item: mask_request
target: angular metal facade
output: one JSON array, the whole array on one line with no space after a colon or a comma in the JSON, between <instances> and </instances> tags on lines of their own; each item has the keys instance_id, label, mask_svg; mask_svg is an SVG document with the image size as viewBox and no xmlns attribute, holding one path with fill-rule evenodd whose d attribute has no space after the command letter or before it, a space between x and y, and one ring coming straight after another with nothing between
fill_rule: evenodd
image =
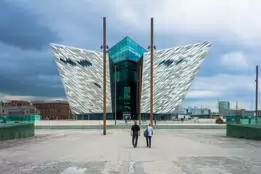
<instances>
[{"instance_id":1,"label":"angular metal facade","mask_svg":"<svg viewBox=\"0 0 261 174\"><path fill-rule=\"evenodd\" d=\"M52 44L53 52L56 58L56 61L61 79L62 80L70 107L73 113L78 114L88 114L103 113L103 53L65 46L56 44ZM207 42L191 45L155 51L154 56L154 113L167 114L174 113L178 109L186 95L191 85L193 80L198 72L203 61L206 56L211 43ZM142 65L142 79L141 102L141 113L150 113L150 53L145 50L141 49L143 54ZM115 47L107 52L106 86L107 99L107 113L112 113L111 82L110 75L110 71L109 59L114 60L124 61L127 53L124 52L125 47ZM127 42L128 40L133 41L127 37L119 43ZM110 53L112 57L110 59L107 53ZM133 51L137 51L135 46ZM124 60L121 60L123 56Z\"/></svg>"},{"instance_id":2,"label":"angular metal facade","mask_svg":"<svg viewBox=\"0 0 261 174\"><path fill-rule=\"evenodd\" d=\"M92 113L103 113L103 53L76 48L60 45L52 44L53 52L56 58L56 61L61 79L62 80L70 107L73 113L77 114ZM107 112L110 113L112 112L111 99L109 60L108 55L107 54L106 85L106 92L107 94L106 99L107 105L106 103Z\"/></svg>"},{"instance_id":3,"label":"angular metal facade","mask_svg":"<svg viewBox=\"0 0 261 174\"><path fill-rule=\"evenodd\" d=\"M212 44L208 42L203 42L205 43L184 46L156 51L154 54L154 64L153 62L154 70L154 102L153 100L154 108L154 113L174 113L182 103L191 85L193 80L198 72L203 61L207 54L208 50L211 45ZM150 53L145 53L143 57L142 84L142 88L141 111L143 113L150 113L150 65Z\"/></svg>"}]
</instances>

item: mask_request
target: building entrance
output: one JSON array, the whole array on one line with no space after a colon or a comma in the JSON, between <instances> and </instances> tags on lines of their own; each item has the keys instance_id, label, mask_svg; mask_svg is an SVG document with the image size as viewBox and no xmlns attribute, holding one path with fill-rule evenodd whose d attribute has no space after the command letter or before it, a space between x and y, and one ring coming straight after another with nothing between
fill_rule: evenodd
<instances>
[{"instance_id":1,"label":"building entrance","mask_svg":"<svg viewBox=\"0 0 261 174\"><path fill-rule=\"evenodd\" d=\"M116 111L116 114L117 120L124 119L123 117L123 113L129 113L131 117L131 119L138 119L139 107L139 102L140 104L139 97L139 69L140 63L138 62L133 61L129 60L125 60L114 65L112 61L111 60L110 65L111 70L115 70L114 71L110 71L111 81L111 90L112 108L113 114L114 116Z\"/></svg>"}]
</instances>

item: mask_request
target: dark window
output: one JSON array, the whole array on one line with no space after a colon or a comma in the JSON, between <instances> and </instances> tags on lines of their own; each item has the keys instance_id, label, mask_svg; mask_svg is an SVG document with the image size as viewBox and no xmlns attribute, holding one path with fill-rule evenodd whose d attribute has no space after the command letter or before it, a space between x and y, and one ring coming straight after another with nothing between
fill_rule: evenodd
<instances>
[{"instance_id":1,"label":"dark window","mask_svg":"<svg viewBox=\"0 0 261 174\"><path fill-rule=\"evenodd\" d=\"M174 62L174 61L170 59L166 60L164 60L159 63L159 65L164 64L162 65L169 66Z\"/></svg>"},{"instance_id":2,"label":"dark window","mask_svg":"<svg viewBox=\"0 0 261 174\"><path fill-rule=\"evenodd\" d=\"M68 61L66 62L73 66L76 66L76 63L70 59L65 60Z\"/></svg>"},{"instance_id":3,"label":"dark window","mask_svg":"<svg viewBox=\"0 0 261 174\"><path fill-rule=\"evenodd\" d=\"M67 64L67 63L73 66L76 66L76 63L70 59L67 59L65 60L61 58L60 59L63 63Z\"/></svg>"},{"instance_id":4,"label":"dark window","mask_svg":"<svg viewBox=\"0 0 261 174\"><path fill-rule=\"evenodd\" d=\"M101 87L98 83L94 82L94 83L98 88L102 88Z\"/></svg>"},{"instance_id":5,"label":"dark window","mask_svg":"<svg viewBox=\"0 0 261 174\"><path fill-rule=\"evenodd\" d=\"M176 65L180 64L183 60L184 59L179 59L181 60L176 61Z\"/></svg>"},{"instance_id":6,"label":"dark window","mask_svg":"<svg viewBox=\"0 0 261 174\"><path fill-rule=\"evenodd\" d=\"M81 60L77 62L82 66L84 66L88 67L92 66L92 63L90 61L86 60Z\"/></svg>"},{"instance_id":7,"label":"dark window","mask_svg":"<svg viewBox=\"0 0 261 174\"><path fill-rule=\"evenodd\" d=\"M2 110L2 113L4 113L4 110Z\"/></svg>"},{"instance_id":8,"label":"dark window","mask_svg":"<svg viewBox=\"0 0 261 174\"><path fill-rule=\"evenodd\" d=\"M170 60L170 59L166 61L165 64L166 66L170 66L173 62L173 60Z\"/></svg>"},{"instance_id":9,"label":"dark window","mask_svg":"<svg viewBox=\"0 0 261 174\"><path fill-rule=\"evenodd\" d=\"M161 65L165 63L165 60L162 61L162 63L161 61L159 65Z\"/></svg>"},{"instance_id":10,"label":"dark window","mask_svg":"<svg viewBox=\"0 0 261 174\"><path fill-rule=\"evenodd\" d=\"M60 59L63 63L67 64L67 61L61 58Z\"/></svg>"}]
</instances>

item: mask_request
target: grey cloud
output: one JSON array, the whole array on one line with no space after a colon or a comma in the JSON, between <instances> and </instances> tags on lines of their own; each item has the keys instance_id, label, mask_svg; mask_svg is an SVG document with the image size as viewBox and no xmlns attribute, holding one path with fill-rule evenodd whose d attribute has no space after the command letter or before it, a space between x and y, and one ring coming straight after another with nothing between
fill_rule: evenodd
<instances>
[{"instance_id":1,"label":"grey cloud","mask_svg":"<svg viewBox=\"0 0 261 174\"><path fill-rule=\"evenodd\" d=\"M49 29L48 27L40 23L40 17L33 14L19 6L15 4L15 2L5 0L1 0L0 3L0 42L9 45L21 48L22 49L29 49L38 50L48 46L50 42L54 42L60 40L57 34Z\"/></svg>"},{"instance_id":2,"label":"grey cloud","mask_svg":"<svg viewBox=\"0 0 261 174\"><path fill-rule=\"evenodd\" d=\"M64 0L62 3L57 0L45 0L41 1L23 0L0 0L0 91L13 95L22 95L50 97L63 97L65 96L62 84L59 78L55 62L48 43L52 42L99 51L99 48L102 43L102 17L107 15L107 38L109 47L111 47L121 39L128 35L143 46L145 49L150 43L149 17L143 25L147 25L148 30L139 32L134 28L130 28L116 17L112 15L111 10L107 5L103 6L97 1L80 1L76 3L72 0ZM217 45L216 42L202 66L199 75L212 76L224 70L217 67L218 60L219 56L223 51L232 49L232 45ZM195 40L189 37L173 35L177 37L176 38L166 33L166 36L159 33L157 29L157 20L155 17L155 44L158 49L203 41ZM243 91L234 95L243 94L250 95L247 91ZM61 36L61 41L58 37ZM55 33L59 33L59 36Z\"/></svg>"},{"instance_id":3,"label":"grey cloud","mask_svg":"<svg viewBox=\"0 0 261 174\"><path fill-rule=\"evenodd\" d=\"M0 44L0 50L3 50L3 55L1 59L0 70L0 93L3 92L12 95L30 96L55 97L62 98L65 96L62 84L58 74L57 68L53 57L51 53L51 50L46 52L32 52L22 51L19 49L9 48L6 46L2 48Z\"/></svg>"},{"instance_id":4,"label":"grey cloud","mask_svg":"<svg viewBox=\"0 0 261 174\"><path fill-rule=\"evenodd\" d=\"M19 76L21 75L14 76L16 75L8 76L9 75L1 76L0 74L1 86L0 91L3 93L11 94L13 95L28 96L49 97L54 97L61 98L65 96L64 90L62 85L60 81L53 82L52 80L44 79L46 80L40 79L38 79L37 76Z\"/></svg>"}]
</instances>

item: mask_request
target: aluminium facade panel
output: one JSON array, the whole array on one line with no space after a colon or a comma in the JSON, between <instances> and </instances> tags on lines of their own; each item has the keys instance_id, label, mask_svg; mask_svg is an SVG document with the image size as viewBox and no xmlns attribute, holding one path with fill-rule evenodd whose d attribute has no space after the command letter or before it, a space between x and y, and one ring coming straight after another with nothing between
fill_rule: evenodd
<instances>
[{"instance_id":1,"label":"aluminium facade panel","mask_svg":"<svg viewBox=\"0 0 261 174\"><path fill-rule=\"evenodd\" d=\"M180 47L172 48L156 51L155 50L154 57L154 61L153 65L154 69L154 102L153 100L154 108L154 113L175 113L178 109L186 95L191 85L193 80L198 72L203 61L206 56L211 43L207 42L204 42L200 44L188 45ZM151 53L145 53L143 57L142 84L141 109L141 113L150 113L150 65Z\"/></svg>"},{"instance_id":2,"label":"aluminium facade panel","mask_svg":"<svg viewBox=\"0 0 261 174\"><path fill-rule=\"evenodd\" d=\"M103 113L103 53L65 46L62 45L52 44L53 53L55 55L59 73L61 78L70 107L73 113L77 114L92 113ZM106 105L107 113L112 113L111 100L110 77L109 66L109 59L107 54L106 75Z\"/></svg>"}]
</instances>

